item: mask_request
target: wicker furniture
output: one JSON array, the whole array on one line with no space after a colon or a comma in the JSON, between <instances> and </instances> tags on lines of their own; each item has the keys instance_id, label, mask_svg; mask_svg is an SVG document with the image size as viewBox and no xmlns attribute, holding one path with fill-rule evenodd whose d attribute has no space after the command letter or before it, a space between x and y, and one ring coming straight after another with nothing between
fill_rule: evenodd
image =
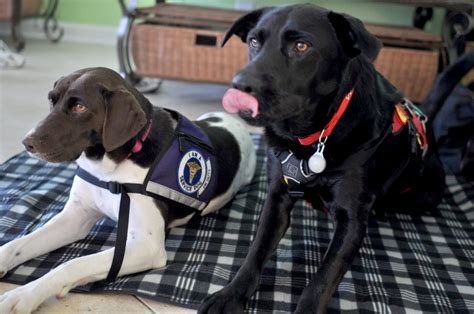
<instances>
[{"instance_id":1,"label":"wicker furniture","mask_svg":"<svg viewBox=\"0 0 474 314\"><path fill-rule=\"evenodd\" d=\"M152 7L126 10L119 34L119 60L121 72L132 82L144 77L155 77L163 79L175 79L228 84L235 73L247 63L247 54L246 47L235 35L224 48L220 48L220 43L226 29L245 12L183 5L159 4ZM414 28L391 27L367 24L368 29L384 42L384 47L375 63L377 69L391 81L411 99L416 102L422 101L434 83L436 75L448 62L445 47L440 37ZM134 67L131 61L133 57Z\"/></svg>"},{"instance_id":2,"label":"wicker furniture","mask_svg":"<svg viewBox=\"0 0 474 314\"><path fill-rule=\"evenodd\" d=\"M160 3L152 7L144 8L136 8L136 2L132 1L128 10L125 6L124 1L120 1L124 14L119 28L118 45L118 51L120 70L127 79L137 82L144 77L158 77L162 79L176 79L227 84L238 69L244 65L247 61L245 48L238 39L233 38L224 50L219 47L225 30L239 17L246 12L201 7L195 6L173 5ZM151 86L146 86L141 90L153 90L159 88L159 83L152 81Z\"/></svg>"},{"instance_id":3,"label":"wicker furniture","mask_svg":"<svg viewBox=\"0 0 474 314\"><path fill-rule=\"evenodd\" d=\"M417 102L423 101L432 87L437 75L448 63L448 56L446 47L440 36L434 35L414 28L402 27L390 27L381 25L367 24L367 29L383 41L384 47L375 61L376 69L387 78L411 100Z\"/></svg>"},{"instance_id":4,"label":"wicker furniture","mask_svg":"<svg viewBox=\"0 0 474 314\"><path fill-rule=\"evenodd\" d=\"M17 50L23 49L25 42L20 30L21 19L25 18L42 16L45 20L43 26L44 31L48 39L55 43L63 36L63 30L59 28L55 16L55 12L58 4L58 0L49 0L43 12L41 12L42 4L43 0L0 0L0 21L11 21L11 35L14 46Z\"/></svg>"},{"instance_id":5,"label":"wicker furniture","mask_svg":"<svg viewBox=\"0 0 474 314\"><path fill-rule=\"evenodd\" d=\"M131 40L132 54L136 67L135 73L141 76L154 76L162 78L217 83L228 83L238 69L242 67L247 61L246 51L240 40L234 37L229 42L225 49L221 49L220 44L223 38L224 30L244 12L213 9L209 9L192 6L159 5L155 7L142 10L153 17L146 19L145 23L137 24L132 27Z\"/></svg>"}]
</instances>

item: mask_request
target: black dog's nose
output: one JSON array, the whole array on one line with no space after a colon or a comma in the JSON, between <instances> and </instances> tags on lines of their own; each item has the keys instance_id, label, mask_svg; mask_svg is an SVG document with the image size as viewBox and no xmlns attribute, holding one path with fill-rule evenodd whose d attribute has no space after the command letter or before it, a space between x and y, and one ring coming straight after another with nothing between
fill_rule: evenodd
<instances>
[{"instance_id":1,"label":"black dog's nose","mask_svg":"<svg viewBox=\"0 0 474 314\"><path fill-rule=\"evenodd\" d=\"M22 141L22 142L25 147L26 150L31 153L35 153L36 151L36 149L34 143L34 139L32 137L28 136Z\"/></svg>"},{"instance_id":2,"label":"black dog's nose","mask_svg":"<svg viewBox=\"0 0 474 314\"><path fill-rule=\"evenodd\" d=\"M259 89L259 82L255 75L253 75L249 72L244 71L246 72L241 72L235 75L232 81L232 87L241 91L248 93L257 93Z\"/></svg>"}]
</instances>

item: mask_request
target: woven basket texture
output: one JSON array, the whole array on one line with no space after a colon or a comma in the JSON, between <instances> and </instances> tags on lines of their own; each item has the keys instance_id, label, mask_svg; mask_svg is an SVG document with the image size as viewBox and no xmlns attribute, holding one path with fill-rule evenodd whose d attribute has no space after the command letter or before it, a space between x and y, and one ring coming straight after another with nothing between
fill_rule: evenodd
<instances>
[{"instance_id":1,"label":"woven basket texture","mask_svg":"<svg viewBox=\"0 0 474 314\"><path fill-rule=\"evenodd\" d=\"M34 16L38 15L42 4L42 0L22 0L22 17L27 17ZM20 1L18 0L0 0L0 20L3 21L10 20L12 16L13 5L13 1Z\"/></svg>"},{"instance_id":2,"label":"woven basket texture","mask_svg":"<svg viewBox=\"0 0 474 314\"><path fill-rule=\"evenodd\" d=\"M224 48L220 47L225 31L243 12L187 6L165 4L141 9L139 13L146 17L141 23L133 25L131 32L131 49L138 76L228 84L237 71L245 66L248 58L246 46L234 35ZM443 45L441 37L417 29L373 24L368 24L367 29L382 40L385 46L381 51L375 63L376 69L380 72L410 99L416 102L421 102L432 87L438 73L445 62L441 53ZM204 38L212 41L204 44L198 38Z\"/></svg>"},{"instance_id":3,"label":"woven basket texture","mask_svg":"<svg viewBox=\"0 0 474 314\"><path fill-rule=\"evenodd\" d=\"M384 76L408 98L413 101L418 102L422 102L433 86L438 71L439 63L439 53L435 51L429 51L401 48L384 47L381 51L375 62L376 69Z\"/></svg>"},{"instance_id":4,"label":"woven basket texture","mask_svg":"<svg viewBox=\"0 0 474 314\"><path fill-rule=\"evenodd\" d=\"M246 48L238 38L232 37L224 48L220 48L224 33L219 31L215 31L147 24L133 26L131 37L132 53L136 67L136 71L138 75L164 78L217 83L226 83L230 82L234 74L247 63L247 55ZM199 38L206 38L215 41L215 45L204 45L196 43Z\"/></svg>"}]
</instances>

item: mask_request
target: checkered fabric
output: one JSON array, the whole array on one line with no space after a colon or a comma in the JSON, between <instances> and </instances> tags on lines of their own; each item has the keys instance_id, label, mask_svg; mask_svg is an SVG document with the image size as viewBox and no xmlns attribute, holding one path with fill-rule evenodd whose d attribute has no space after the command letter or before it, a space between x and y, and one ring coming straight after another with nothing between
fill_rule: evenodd
<instances>
[{"instance_id":1,"label":"checkered fabric","mask_svg":"<svg viewBox=\"0 0 474 314\"><path fill-rule=\"evenodd\" d=\"M374 313L424 312L429 313L466 313L474 311L474 187L460 178L447 176L448 186L444 200L437 210L428 216L413 216L405 214L388 215L386 222L371 217L367 237L357 258L339 286L330 305L330 312L355 311ZM186 226L172 229L167 238L168 265L164 268L145 272L121 278L110 284L100 283L79 287L80 291L104 291L133 294L196 309L204 297L220 289L232 279L245 257L256 229L259 212L265 199L266 181L264 144L258 135L254 139L258 149L257 172L250 186L237 195L235 200L217 213L191 220ZM300 294L318 268L330 241L332 225L323 213L309 208L301 201L292 212L291 226L264 270L259 288L248 304L248 312L287 312L294 311ZM4 243L36 230L60 211L67 199L76 165L70 164L47 164L22 153L0 166L0 241ZM3 280L12 283L23 284L39 277L58 265L76 257L94 253L114 245L115 223L105 218L95 226L86 239L34 259L9 272Z\"/></svg>"}]
</instances>

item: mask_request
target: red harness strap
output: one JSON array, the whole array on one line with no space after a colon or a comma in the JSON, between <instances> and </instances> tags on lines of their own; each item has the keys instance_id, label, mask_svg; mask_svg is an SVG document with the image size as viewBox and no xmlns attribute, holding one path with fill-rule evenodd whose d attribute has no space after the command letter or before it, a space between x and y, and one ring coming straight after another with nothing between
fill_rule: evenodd
<instances>
[{"instance_id":1,"label":"red harness strap","mask_svg":"<svg viewBox=\"0 0 474 314\"><path fill-rule=\"evenodd\" d=\"M411 120L417 131L416 134L416 138L420 148L424 151L427 149L428 145L425 126L424 124L426 121L421 119L422 113L417 113L414 108L409 105L399 103L395 107L395 112L394 110L392 129L394 134L398 133L410 120Z\"/></svg>"}]
</instances>

